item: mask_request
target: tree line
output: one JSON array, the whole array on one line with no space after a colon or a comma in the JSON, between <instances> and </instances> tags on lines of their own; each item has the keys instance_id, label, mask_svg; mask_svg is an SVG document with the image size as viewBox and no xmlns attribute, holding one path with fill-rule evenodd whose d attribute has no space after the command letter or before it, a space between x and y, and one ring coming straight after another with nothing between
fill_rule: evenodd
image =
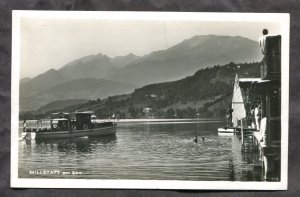
<instances>
[{"instance_id":1,"label":"tree line","mask_svg":"<svg viewBox=\"0 0 300 197\"><path fill-rule=\"evenodd\" d=\"M93 110L99 118L107 118L115 114L119 118L200 118L225 117L226 109L231 100L230 97L232 95L235 76L237 74L241 77L260 77L260 70L261 62L255 62L238 64L231 62L223 66L217 65L199 70L193 75L180 80L169 82L147 85L141 88L135 90L132 94L111 96L105 99L99 99L91 100L84 104L80 104L61 109L63 111L88 110ZM202 101L202 105L196 106L189 106L189 103L197 102ZM211 106L216 105L217 103L219 107L217 109L211 110ZM144 108L150 108L152 112L145 112ZM39 116L49 115L50 111L46 113ZM176 107L171 107L175 105Z\"/></svg>"}]
</instances>

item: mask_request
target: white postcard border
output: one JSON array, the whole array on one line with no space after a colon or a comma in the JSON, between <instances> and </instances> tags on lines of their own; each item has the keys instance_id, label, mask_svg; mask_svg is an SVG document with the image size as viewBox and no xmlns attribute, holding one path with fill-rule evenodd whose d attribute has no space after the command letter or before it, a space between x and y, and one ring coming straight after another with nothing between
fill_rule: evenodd
<instances>
[{"instance_id":1,"label":"white postcard border","mask_svg":"<svg viewBox=\"0 0 300 197\"><path fill-rule=\"evenodd\" d=\"M289 34L290 17L288 13L220 13L170 12L122 12L72 11L24 11L19 10L13 11L12 30L12 50L11 103L11 187L18 188L104 188L127 189L171 189L178 190L182 189L193 190L197 189L210 190L287 190L288 159L288 126L289 120L288 116L289 110ZM56 18L89 19L132 20L185 20L216 21L220 22L230 21L235 22L239 21L256 22L275 22L281 24L282 40L282 76L281 81L282 85L281 106L281 140L281 178L281 182L256 182L224 181L186 181L164 180L109 180L87 179L30 179L18 178L18 147L19 93L20 57L20 21L22 17Z\"/></svg>"}]
</instances>

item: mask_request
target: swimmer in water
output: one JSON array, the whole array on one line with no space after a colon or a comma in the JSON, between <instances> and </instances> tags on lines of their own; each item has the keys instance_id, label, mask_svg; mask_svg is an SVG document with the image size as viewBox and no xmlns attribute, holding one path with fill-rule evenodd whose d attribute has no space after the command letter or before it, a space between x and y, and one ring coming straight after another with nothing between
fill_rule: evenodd
<instances>
[{"instance_id":1,"label":"swimmer in water","mask_svg":"<svg viewBox=\"0 0 300 197\"><path fill-rule=\"evenodd\" d=\"M195 143L198 143L198 136L196 136L194 140Z\"/></svg>"},{"instance_id":2,"label":"swimmer in water","mask_svg":"<svg viewBox=\"0 0 300 197\"><path fill-rule=\"evenodd\" d=\"M204 137L200 138L203 140L201 141L205 141L205 138Z\"/></svg>"}]
</instances>

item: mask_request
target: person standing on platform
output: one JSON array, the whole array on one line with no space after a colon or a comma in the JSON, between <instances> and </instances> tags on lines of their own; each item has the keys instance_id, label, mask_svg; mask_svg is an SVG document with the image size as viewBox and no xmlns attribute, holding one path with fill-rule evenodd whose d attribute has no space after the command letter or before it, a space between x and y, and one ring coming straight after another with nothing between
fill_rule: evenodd
<instances>
[{"instance_id":1,"label":"person standing on platform","mask_svg":"<svg viewBox=\"0 0 300 197\"><path fill-rule=\"evenodd\" d=\"M263 29L263 33L262 31L263 36L259 38L259 43L261 50L261 51L263 55L261 70L261 77L263 77L267 72L267 61L268 57L267 59L266 46L266 39L268 35L268 31L267 29Z\"/></svg>"},{"instance_id":2,"label":"person standing on platform","mask_svg":"<svg viewBox=\"0 0 300 197\"><path fill-rule=\"evenodd\" d=\"M255 112L255 107L253 106L251 106L250 111L250 116L251 128L256 128Z\"/></svg>"},{"instance_id":3,"label":"person standing on platform","mask_svg":"<svg viewBox=\"0 0 300 197\"><path fill-rule=\"evenodd\" d=\"M263 35L264 36L260 37L259 42L260 47L263 55L266 55L266 38L268 35L268 30L267 29L263 29Z\"/></svg>"},{"instance_id":4,"label":"person standing on platform","mask_svg":"<svg viewBox=\"0 0 300 197\"><path fill-rule=\"evenodd\" d=\"M256 128L259 132L260 128L261 114L261 106L259 105L257 106L256 106L255 110L254 114L255 112L255 120L256 124Z\"/></svg>"},{"instance_id":5,"label":"person standing on platform","mask_svg":"<svg viewBox=\"0 0 300 197\"><path fill-rule=\"evenodd\" d=\"M231 106L230 104L227 110L227 126L231 127L232 125L232 118L233 108L232 110Z\"/></svg>"}]
</instances>

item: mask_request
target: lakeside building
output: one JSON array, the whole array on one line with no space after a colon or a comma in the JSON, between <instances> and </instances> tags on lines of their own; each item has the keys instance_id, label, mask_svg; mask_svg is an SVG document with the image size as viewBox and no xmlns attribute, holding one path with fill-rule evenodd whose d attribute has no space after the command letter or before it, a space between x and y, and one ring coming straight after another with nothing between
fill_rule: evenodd
<instances>
[{"instance_id":1,"label":"lakeside building","mask_svg":"<svg viewBox=\"0 0 300 197\"><path fill-rule=\"evenodd\" d=\"M260 159L263 164L264 174L265 180L276 181L280 180L281 147L281 80L281 36L265 36L262 38L263 42L262 49L264 56L261 67L261 78L240 78L236 74L232 102L232 107L233 111L232 116L233 126L236 127L241 128L242 141L244 141L245 133L248 132L251 136L252 142L259 151Z\"/></svg>"},{"instance_id":2,"label":"lakeside building","mask_svg":"<svg viewBox=\"0 0 300 197\"><path fill-rule=\"evenodd\" d=\"M142 110L143 113L145 118L153 118L152 112L152 108L146 107L145 106Z\"/></svg>"}]
</instances>

